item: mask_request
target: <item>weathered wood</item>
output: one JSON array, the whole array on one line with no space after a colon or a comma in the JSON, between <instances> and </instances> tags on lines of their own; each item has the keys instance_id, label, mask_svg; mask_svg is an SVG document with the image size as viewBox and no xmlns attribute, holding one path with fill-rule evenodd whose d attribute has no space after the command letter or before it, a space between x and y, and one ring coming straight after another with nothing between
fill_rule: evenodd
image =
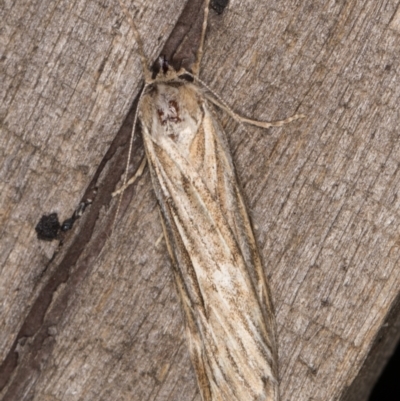
<instances>
[{"instance_id":1,"label":"weathered wood","mask_svg":"<svg viewBox=\"0 0 400 401\"><path fill-rule=\"evenodd\" d=\"M41 1L7 0L0 5L1 101L0 108L1 190L1 320L2 400L199 400L195 379L188 357L179 302L174 287L155 200L147 171L127 192L115 232L107 241L117 202L110 197L121 176L130 120L116 135L141 85L140 67L131 33L115 0ZM279 335L281 388L282 400L365 400L385 357L399 335L399 190L400 186L399 95L400 2L396 0L278 2L233 0L221 16L211 13L201 77L239 113L259 119L279 119L301 111L308 119L266 132L248 127L246 132L221 113L252 218L276 307ZM184 1L138 1L136 18L150 59L158 55L184 7ZM61 245L37 241L34 228L42 214L57 211L62 219L69 217L79 202L89 196L95 200ZM133 172L144 154L139 135L134 145Z\"/></svg>"}]
</instances>

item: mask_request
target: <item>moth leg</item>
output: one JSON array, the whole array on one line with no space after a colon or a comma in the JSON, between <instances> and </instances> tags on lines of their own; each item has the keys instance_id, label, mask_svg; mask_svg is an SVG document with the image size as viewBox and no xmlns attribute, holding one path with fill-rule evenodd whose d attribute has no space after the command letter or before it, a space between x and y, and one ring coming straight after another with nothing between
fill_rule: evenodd
<instances>
[{"instance_id":1,"label":"moth leg","mask_svg":"<svg viewBox=\"0 0 400 401\"><path fill-rule=\"evenodd\" d=\"M122 193L140 177L143 173L147 161L145 156L144 156L139 167L136 171L133 177L132 177L120 188L112 193L112 197L114 197Z\"/></svg>"},{"instance_id":2,"label":"moth leg","mask_svg":"<svg viewBox=\"0 0 400 401\"><path fill-rule=\"evenodd\" d=\"M305 118L306 116L302 114L296 114L283 120L269 121L271 122L265 121L261 121L249 119L241 116L235 113L233 113L232 117L239 120L240 122L255 126L264 128L275 127L280 127L295 120Z\"/></svg>"},{"instance_id":3,"label":"moth leg","mask_svg":"<svg viewBox=\"0 0 400 401\"><path fill-rule=\"evenodd\" d=\"M218 101L215 97L220 97L214 93L215 98L212 96L206 95L207 99L218 107L225 111L233 118L240 123L244 123L263 128L276 127L280 127L286 124L298 119L305 118L306 116L302 114L296 114L286 119L268 122L269 121L259 121L250 119L243 117L236 113L227 105L222 101Z\"/></svg>"},{"instance_id":4,"label":"moth leg","mask_svg":"<svg viewBox=\"0 0 400 401\"><path fill-rule=\"evenodd\" d=\"M204 5L204 14L200 44L197 53L196 57L196 61L192 67L192 71L194 76L197 77L199 76L200 65L203 53L203 51L205 36L207 25L209 9L209 6L210 0L205 0Z\"/></svg>"},{"instance_id":5,"label":"moth leg","mask_svg":"<svg viewBox=\"0 0 400 401\"><path fill-rule=\"evenodd\" d=\"M156 241L155 243L155 247L157 247L165 236L164 234L165 233L161 234L160 235Z\"/></svg>"},{"instance_id":6,"label":"moth leg","mask_svg":"<svg viewBox=\"0 0 400 401\"><path fill-rule=\"evenodd\" d=\"M128 170L130 163L133 145L133 141L138 117L138 110L140 106L143 95L145 91L148 86L149 85L145 83L144 87L140 93L136 110L134 117L131 136L130 138L129 145L128 154L125 171L124 175L122 188L118 191L115 192L111 195L115 196L116 193L121 193L119 199L117 208L112 227L112 232L113 232L119 212L121 206L122 198L123 193L125 189L135 181L137 177L141 175L144 169L146 162L145 156L143 159L134 177L127 182Z\"/></svg>"}]
</instances>

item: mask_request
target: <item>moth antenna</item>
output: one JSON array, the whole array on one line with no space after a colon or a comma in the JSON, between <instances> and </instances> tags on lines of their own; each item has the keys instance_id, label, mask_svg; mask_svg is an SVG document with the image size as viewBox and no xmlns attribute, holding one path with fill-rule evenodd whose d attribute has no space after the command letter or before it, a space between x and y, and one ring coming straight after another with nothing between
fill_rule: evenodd
<instances>
[{"instance_id":1,"label":"moth antenna","mask_svg":"<svg viewBox=\"0 0 400 401\"><path fill-rule=\"evenodd\" d=\"M204 7L204 16L203 20L201 37L199 46L196 57L196 61L193 66L192 68L193 74L195 77L199 77L200 65L203 54L204 43L208 20L209 8L210 0L205 0Z\"/></svg>"},{"instance_id":2,"label":"moth antenna","mask_svg":"<svg viewBox=\"0 0 400 401\"><path fill-rule=\"evenodd\" d=\"M151 74L148 67L147 59L145 55L143 43L141 37L133 19L130 14L126 6L122 0L118 0L121 8L128 20L131 27L137 44L142 66L143 73L145 81L145 83L151 82Z\"/></svg>"},{"instance_id":3,"label":"moth antenna","mask_svg":"<svg viewBox=\"0 0 400 401\"><path fill-rule=\"evenodd\" d=\"M298 119L307 117L303 114L296 114L283 120L271 121L259 121L246 118L241 116L234 112L226 102L216 93L204 82L194 75L189 73L189 74L194 80L200 84L210 92L214 97L206 96L211 102L220 108L225 111L234 119L246 130L243 124L245 123L262 128L279 127Z\"/></svg>"}]
</instances>

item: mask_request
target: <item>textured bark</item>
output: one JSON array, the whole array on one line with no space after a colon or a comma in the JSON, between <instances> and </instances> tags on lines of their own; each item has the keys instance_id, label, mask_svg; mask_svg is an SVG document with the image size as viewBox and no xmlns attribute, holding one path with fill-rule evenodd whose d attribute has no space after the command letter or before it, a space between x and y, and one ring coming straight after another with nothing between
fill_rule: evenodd
<instances>
[{"instance_id":1,"label":"textured bark","mask_svg":"<svg viewBox=\"0 0 400 401\"><path fill-rule=\"evenodd\" d=\"M8 0L1 2L0 55L0 119L1 323L0 341L2 400L200 400L183 333L183 322L161 226L148 171L125 193L115 231L110 237L117 202L111 196L123 173L132 116L129 112L142 84L141 71L134 40L116 0L87 1ZM308 118L277 129L242 129L223 113L219 113L225 127L254 226L277 313L282 401L367 400L368 392L399 336L400 185L399 96L400 2L396 0L334 1L257 1L232 0L221 16L211 12L201 76L239 114L272 121L302 111ZM135 15L149 58L155 60L184 9L185 1L138 1ZM94 199L82 218L64 236L62 245L37 240L34 228L43 213L58 212L61 220L70 217L81 200ZM195 47L199 14L194 1L163 52L180 56L187 64ZM144 156L139 134L135 138L131 174Z\"/></svg>"}]
</instances>

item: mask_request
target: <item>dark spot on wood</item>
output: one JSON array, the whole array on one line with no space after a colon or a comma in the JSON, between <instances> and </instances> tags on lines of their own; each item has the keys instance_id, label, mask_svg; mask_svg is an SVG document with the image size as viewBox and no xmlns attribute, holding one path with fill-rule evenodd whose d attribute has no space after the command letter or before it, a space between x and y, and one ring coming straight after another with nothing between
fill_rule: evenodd
<instances>
[{"instance_id":1,"label":"dark spot on wood","mask_svg":"<svg viewBox=\"0 0 400 401\"><path fill-rule=\"evenodd\" d=\"M324 307L328 307L330 304L330 302L328 298L325 298L321 299L321 305Z\"/></svg>"},{"instance_id":2,"label":"dark spot on wood","mask_svg":"<svg viewBox=\"0 0 400 401\"><path fill-rule=\"evenodd\" d=\"M71 229L72 229L73 225L75 221L73 218L68 218L70 219L66 219L61 226L61 230L63 231L67 231Z\"/></svg>"},{"instance_id":3,"label":"dark spot on wood","mask_svg":"<svg viewBox=\"0 0 400 401\"><path fill-rule=\"evenodd\" d=\"M103 59L97 71L99 75L100 74L101 74L104 70L107 59Z\"/></svg>"},{"instance_id":4,"label":"dark spot on wood","mask_svg":"<svg viewBox=\"0 0 400 401\"><path fill-rule=\"evenodd\" d=\"M93 202L89 199L89 200L82 201L76 209L71 217L67 219L61 224L60 224L57 213L52 213L48 215L43 215L39 221L35 228L36 233L39 240L51 241L55 239L61 239L59 236L60 231L67 231L72 229L74 222L81 217L85 210L87 206Z\"/></svg>"},{"instance_id":5,"label":"dark spot on wood","mask_svg":"<svg viewBox=\"0 0 400 401\"><path fill-rule=\"evenodd\" d=\"M222 14L222 13L228 4L229 2L229 0L211 0L210 4L211 8L215 10L217 14Z\"/></svg>"},{"instance_id":6,"label":"dark spot on wood","mask_svg":"<svg viewBox=\"0 0 400 401\"><path fill-rule=\"evenodd\" d=\"M61 228L57 213L50 213L52 214L42 216L35 228L36 233L39 240L50 241L56 239Z\"/></svg>"}]
</instances>

